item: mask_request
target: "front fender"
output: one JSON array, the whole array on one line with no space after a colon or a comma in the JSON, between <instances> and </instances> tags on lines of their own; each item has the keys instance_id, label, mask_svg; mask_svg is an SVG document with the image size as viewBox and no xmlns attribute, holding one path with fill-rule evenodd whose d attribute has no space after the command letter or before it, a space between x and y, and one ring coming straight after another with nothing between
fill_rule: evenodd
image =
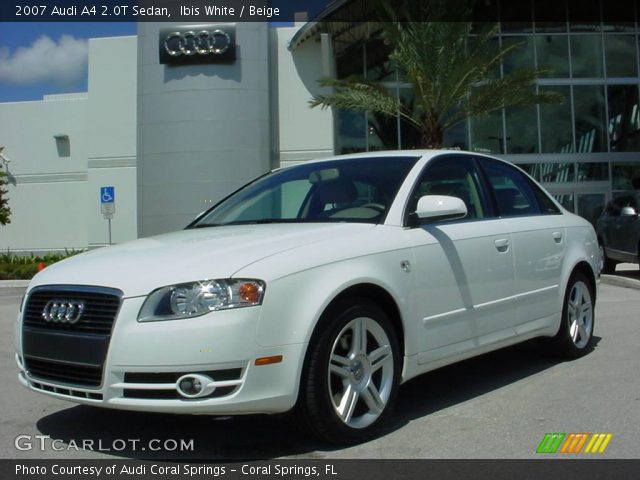
<instances>
[{"instance_id":1,"label":"front fender","mask_svg":"<svg viewBox=\"0 0 640 480\"><path fill-rule=\"evenodd\" d=\"M286 344L308 343L321 316L330 303L345 290L359 284L373 284L387 291L396 302L409 344L405 345L405 349L416 352L417 346L411 342L416 336L411 331L417 327L406 320L417 316L412 310L414 303L411 299L415 292L415 281L413 273L401 269L401 263L406 260L412 260L412 251L407 249L365 256L319 266L301 271L273 280L268 283L256 334L257 344L267 347Z\"/></svg>"}]
</instances>

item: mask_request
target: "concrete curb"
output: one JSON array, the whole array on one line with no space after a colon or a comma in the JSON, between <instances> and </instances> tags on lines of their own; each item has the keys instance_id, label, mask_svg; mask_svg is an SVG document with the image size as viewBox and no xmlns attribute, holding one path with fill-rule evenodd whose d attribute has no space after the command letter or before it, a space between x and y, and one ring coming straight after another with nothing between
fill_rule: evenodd
<instances>
[{"instance_id":1,"label":"concrete curb","mask_svg":"<svg viewBox=\"0 0 640 480\"><path fill-rule=\"evenodd\" d=\"M26 288L31 280L0 280L0 288Z\"/></svg>"},{"instance_id":2,"label":"concrete curb","mask_svg":"<svg viewBox=\"0 0 640 480\"><path fill-rule=\"evenodd\" d=\"M640 279L630 278L625 276L604 274L601 277L601 283L616 286L640 290Z\"/></svg>"}]
</instances>

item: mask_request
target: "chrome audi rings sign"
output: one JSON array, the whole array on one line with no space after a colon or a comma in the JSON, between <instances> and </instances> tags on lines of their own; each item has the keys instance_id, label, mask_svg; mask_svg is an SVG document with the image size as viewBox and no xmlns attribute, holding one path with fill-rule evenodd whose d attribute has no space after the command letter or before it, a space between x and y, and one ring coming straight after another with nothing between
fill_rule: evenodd
<instances>
[{"instance_id":1,"label":"chrome audi rings sign","mask_svg":"<svg viewBox=\"0 0 640 480\"><path fill-rule=\"evenodd\" d=\"M214 63L233 63L236 57L235 48L235 26L228 24L219 24L217 25L195 25L165 28L160 31L159 38L159 58L161 64L172 64L176 65Z\"/></svg>"},{"instance_id":2,"label":"chrome audi rings sign","mask_svg":"<svg viewBox=\"0 0 640 480\"><path fill-rule=\"evenodd\" d=\"M48 302L43 309L42 316L46 322L74 324L80 320L85 309L84 301L59 299L55 299Z\"/></svg>"}]
</instances>

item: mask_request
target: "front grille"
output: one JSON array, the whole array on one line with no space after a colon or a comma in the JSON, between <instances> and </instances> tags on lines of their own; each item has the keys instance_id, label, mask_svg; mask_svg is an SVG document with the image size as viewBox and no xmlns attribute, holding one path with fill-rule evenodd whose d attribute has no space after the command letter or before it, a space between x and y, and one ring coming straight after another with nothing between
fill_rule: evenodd
<instances>
[{"instance_id":1,"label":"front grille","mask_svg":"<svg viewBox=\"0 0 640 480\"><path fill-rule=\"evenodd\" d=\"M113 289L90 289L86 287L80 287L76 289L71 288L43 288L34 290L29 296L25 309L23 325L26 327L67 332L88 333L104 335L110 335L121 301L121 292ZM69 323L46 321L43 316L44 308L50 300L84 301L85 308L80 319L75 323Z\"/></svg>"},{"instance_id":2,"label":"front grille","mask_svg":"<svg viewBox=\"0 0 640 480\"><path fill-rule=\"evenodd\" d=\"M100 393L97 393L85 391L63 388L50 385L33 381L31 381L31 386L34 388L45 391L78 398L84 399L95 400L102 400L104 396Z\"/></svg>"},{"instance_id":3,"label":"front grille","mask_svg":"<svg viewBox=\"0 0 640 480\"><path fill-rule=\"evenodd\" d=\"M123 293L117 289L88 286L58 285L37 287L30 292L23 314L22 333L22 343L25 367L31 377L72 386L91 387L99 387L102 383L102 374L113 326L121 304ZM73 315L72 322L67 318L54 317L52 304L61 305L82 304L82 313L78 316L78 308ZM53 318L45 319L45 306L50 305L46 310Z\"/></svg>"},{"instance_id":4,"label":"front grille","mask_svg":"<svg viewBox=\"0 0 640 480\"><path fill-rule=\"evenodd\" d=\"M99 387L102 381L102 368L62 363L52 361L33 358L25 356L25 367L30 377L53 382L90 387Z\"/></svg>"}]
</instances>

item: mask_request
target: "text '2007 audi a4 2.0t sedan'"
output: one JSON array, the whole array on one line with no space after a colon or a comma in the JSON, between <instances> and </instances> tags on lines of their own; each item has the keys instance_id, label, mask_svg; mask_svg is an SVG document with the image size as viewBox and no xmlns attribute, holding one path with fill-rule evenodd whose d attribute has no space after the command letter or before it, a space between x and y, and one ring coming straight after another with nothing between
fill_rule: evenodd
<instances>
[{"instance_id":1,"label":"text '2007 audi a4 2.0t sedan'","mask_svg":"<svg viewBox=\"0 0 640 480\"><path fill-rule=\"evenodd\" d=\"M461 152L431 151L399 151L345 156L278 169L246 185L197 218L185 230L91 251L46 268L31 281L18 317L15 340L20 382L31 390L79 403L126 410L223 415L290 412L308 431L330 442L353 443L372 437L389 416L400 384L419 374L467 358L536 337L547 337L548 347L568 357L579 357L591 348L600 259L596 236L590 223L566 211L520 169L495 158Z\"/></svg>"}]
</instances>

